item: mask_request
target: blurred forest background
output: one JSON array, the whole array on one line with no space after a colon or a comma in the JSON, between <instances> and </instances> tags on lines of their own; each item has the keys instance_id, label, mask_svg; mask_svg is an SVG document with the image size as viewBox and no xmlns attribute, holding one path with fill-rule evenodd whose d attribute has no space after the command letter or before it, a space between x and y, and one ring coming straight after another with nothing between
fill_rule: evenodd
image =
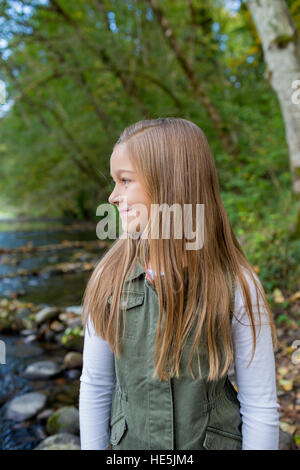
<instances>
[{"instance_id":1,"label":"blurred forest background","mask_svg":"<svg viewBox=\"0 0 300 470\"><path fill-rule=\"evenodd\" d=\"M230 0L0 0L0 79L5 84L0 107L0 214L3 219L27 217L41 218L46 217L79 224L91 223L90 243L96 239L96 207L107 199L114 186L109 174L109 161L113 146L125 126L141 119L174 116L192 120L202 128L212 149L218 171L223 201L233 227L249 260L262 280L276 321L281 347L277 354L278 385L283 405L281 429L293 437L296 444L300 442L299 429L296 424L296 413L300 411L299 366L291 361L293 340L300 340L300 270L299 163L292 161L287 126L277 92L272 85L270 68L264 52L265 44L251 7L254 2ZM274 4L286 4L286 17L270 10L270 21L292 25L293 35L278 33L275 43L285 69L289 69L288 48L291 40L298 52L298 80L300 80L300 0L274 0ZM34 253L39 250L29 236L29 245L2 245L6 257ZM73 271L75 261L85 262L83 271L91 272L95 257L87 258L77 253L70 269L70 258L61 260L61 273ZM1 272L3 277L39 275L39 270L28 265L20 271ZM293 104L298 120L295 125L300 135L300 101ZM75 235L68 246L82 247ZM65 289L75 286L72 277L64 282ZM80 295L84 288L84 278L80 278ZM59 292L54 300L58 303L62 296ZM46 242L61 243L63 238ZM286 93L293 94L292 83ZM4 223L3 232L11 230Z\"/></svg>"}]
</instances>

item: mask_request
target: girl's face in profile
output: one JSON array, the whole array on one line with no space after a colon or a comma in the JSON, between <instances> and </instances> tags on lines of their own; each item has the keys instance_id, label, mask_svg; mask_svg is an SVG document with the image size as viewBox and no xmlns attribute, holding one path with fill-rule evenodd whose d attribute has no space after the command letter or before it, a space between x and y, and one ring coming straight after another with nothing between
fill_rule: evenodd
<instances>
[{"instance_id":1,"label":"girl's face in profile","mask_svg":"<svg viewBox=\"0 0 300 470\"><path fill-rule=\"evenodd\" d=\"M115 183L115 187L108 199L109 203L117 206L121 218L123 231L127 233L137 232L142 233L147 224L150 213L150 202L143 188L142 182L138 180L130 161L126 148L126 144L122 143L116 146L111 156L110 163L110 169L111 175Z\"/></svg>"}]
</instances>

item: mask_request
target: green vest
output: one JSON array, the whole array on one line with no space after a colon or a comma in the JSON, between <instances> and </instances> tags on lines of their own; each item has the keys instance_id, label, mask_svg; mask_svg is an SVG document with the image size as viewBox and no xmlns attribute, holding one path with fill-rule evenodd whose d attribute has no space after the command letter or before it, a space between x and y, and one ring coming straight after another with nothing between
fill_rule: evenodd
<instances>
[{"instance_id":1,"label":"green vest","mask_svg":"<svg viewBox=\"0 0 300 470\"><path fill-rule=\"evenodd\" d=\"M153 379L155 340L159 309L157 292L151 283L146 279L142 265L138 261L130 286L128 277L123 291L125 300L129 289L130 293L126 311L126 323L125 338L121 340L123 323L121 321L120 336L120 358L115 357L116 386L113 393L110 417L110 440L113 450L202 450L208 449L225 450L242 450L242 420L237 393L227 375L219 380L207 382L204 378L208 376L208 362L204 351L199 350L202 378L199 379L196 354L192 364L195 379L192 378L187 366L193 337L188 338L182 354L179 378L171 378L167 382Z\"/></svg>"}]
</instances>

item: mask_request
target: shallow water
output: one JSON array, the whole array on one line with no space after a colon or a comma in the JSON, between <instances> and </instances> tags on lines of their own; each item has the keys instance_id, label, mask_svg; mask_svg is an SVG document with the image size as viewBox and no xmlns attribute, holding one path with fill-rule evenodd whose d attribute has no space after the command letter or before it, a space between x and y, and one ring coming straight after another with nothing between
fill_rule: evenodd
<instances>
[{"instance_id":1,"label":"shallow water","mask_svg":"<svg viewBox=\"0 0 300 470\"><path fill-rule=\"evenodd\" d=\"M50 305L59 298L59 304L63 306L80 304L87 281L91 273L89 272L82 273L75 273L53 276L22 276L0 279L0 297L6 296L10 293L22 290L26 292L20 299L25 301ZM12 232L8 230L1 232L1 221L0 224L0 248L16 248L22 246L26 246L30 241L34 246L38 246L61 243L63 240L76 241L84 241L97 240L97 238L95 230L81 230L71 231L62 229L51 230L51 224L49 230L21 230ZM0 254L0 276L10 273L14 273L20 269L32 270L62 262L66 262L70 261L74 248L69 248L62 251L52 252L38 252L28 253L21 257L17 257L20 261L16 266L9 263L4 263L7 254ZM75 251L80 249L76 247ZM7 223L5 227L7 230Z\"/></svg>"},{"instance_id":2,"label":"shallow water","mask_svg":"<svg viewBox=\"0 0 300 470\"><path fill-rule=\"evenodd\" d=\"M21 374L30 363L51 358L61 364L67 351L62 348L56 349L46 348L46 343L37 342L26 344L21 336L4 335L0 334L0 339L5 342L6 350L6 364L0 364L0 450L26 450L33 449L44 437L41 425L34 419L20 423L5 419L7 403L15 397L31 391L45 391L52 397L45 408L55 408L55 404L59 406L53 398L58 390L63 399L68 393L68 387L75 385L75 399L78 380L61 379L64 385L60 386L52 379L44 381L24 378ZM80 305L85 287L91 272L84 272L50 276L22 276L0 279L0 298L24 289L25 294L18 297L20 301L31 302L35 304L65 306ZM36 223L0 224L0 248L16 248L30 243L37 246L61 243L64 240L76 241L97 240L95 230L80 230L72 231L60 227L53 230L54 222L49 223L47 228L43 223L43 229L36 230ZM33 252L15 258L21 261L14 265L5 262L5 258L10 260L10 255L0 253L0 276L22 269L32 270L39 269L52 264L71 261L71 256L74 251L81 251L80 248L69 248L62 251Z\"/></svg>"},{"instance_id":3,"label":"shallow water","mask_svg":"<svg viewBox=\"0 0 300 470\"><path fill-rule=\"evenodd\" d=\"M58 350L50 352L46 352L40 343L29 344L23 343L21 338L17 336L0 335L1 340L5 342L6 350L6 364L0 364L0 385L0 450L10 450L33 449L42 440L39 433L41 426L33 419L29 420L24 423L20 423L5 419L5 415L8 403L12 399L25 393L36 391L49 391L52 387L51 380L43 381L31 380L22 376L22 373L30 363L42 360L52 359L58 362L62 362L63 356L66 352L62 350Z\"/></svg>"}]
</instances>

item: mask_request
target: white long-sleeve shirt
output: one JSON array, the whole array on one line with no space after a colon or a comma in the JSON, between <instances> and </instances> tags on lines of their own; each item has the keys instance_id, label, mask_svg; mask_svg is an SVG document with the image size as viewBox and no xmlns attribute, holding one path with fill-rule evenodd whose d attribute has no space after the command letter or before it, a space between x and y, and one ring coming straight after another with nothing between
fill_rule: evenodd
<instances>
[{"instance_id":1,"label":"white long-sleeve shirt","mask_svg":"<svg viewBox=\"0 0 300 470\"><path fill-rule=\"evenodd\" d=\"M242 420L242 450L279 450L279 404L277 400L275 361L270 327L262 304L260 304L262 322L261 331L256 326L257 340L255 354L250 366L246 367L251 357L252 351L252 332L248 316L245 311L241 288L238 283L235 293L235 308L234 312L242 324L233 317L232 322L232 335L234 351L234 367ZM116 381L114 361L114 354L110 349L107 342L96 334L89 318L89 332L87 327L85 331L83 358L83 367L80 382L79 409L81 450L105 450L109 448L110 442L110 429L109 425L112 397ZM257 311L255 287L250 277L244 269L244 273L249 284L254 315ZM148 270L152 278L152 271Z\"/></svg>"}]
</instances>

